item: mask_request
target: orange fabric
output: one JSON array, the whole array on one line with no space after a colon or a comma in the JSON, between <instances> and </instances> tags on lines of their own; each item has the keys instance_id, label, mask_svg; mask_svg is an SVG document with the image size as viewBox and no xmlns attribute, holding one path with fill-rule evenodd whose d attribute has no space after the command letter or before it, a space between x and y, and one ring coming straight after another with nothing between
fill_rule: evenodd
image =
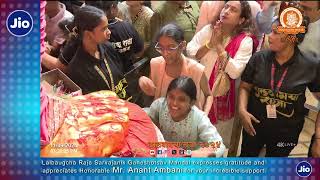
<instances>
[{"instance_id":1,"label":"orange fabric","mask_svg":"<svg viewBox=\"0 0 320 180\"><path fill-rule=\"evenodd\" d=\"M135 104L127 102L126 105L129 109L129 125L128 134L126 138L125 139L125 145L123 149L121 151L122 156L132 156L128 154L133 153L137 157L151 157L150 153L150 149L148 145L149 142L157 142L157 137L155 129L151 120L148 115L144 112L142 108Z\"/></svg>"}]
</instances>

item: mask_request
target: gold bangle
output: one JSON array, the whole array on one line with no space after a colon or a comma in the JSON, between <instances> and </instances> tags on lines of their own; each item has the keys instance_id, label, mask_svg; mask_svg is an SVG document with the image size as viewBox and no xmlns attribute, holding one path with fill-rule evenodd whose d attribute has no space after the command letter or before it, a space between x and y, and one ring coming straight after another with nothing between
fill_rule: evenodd
<instances>
[{"instance_id":1,"label":"gold bangle","mask_svg":"<svg viewBox=\"0 0 320 180\"><path fill-rule=\"evenodd\" d=\"M228 54L226 53L228 52L224 51L217 56L219 57L224 57Z\"/></svg>"},{"instance_id":2,"label":"gold bangle","mask_svg":"<svg viewBox=\"0 0 320 180\"><path fill-rule=\"evenodd\" d=\"M207 49L211 49L210 50L214 48L209 46L209 41L207 41L205 45Z\"/></svg>"}]
</instances>

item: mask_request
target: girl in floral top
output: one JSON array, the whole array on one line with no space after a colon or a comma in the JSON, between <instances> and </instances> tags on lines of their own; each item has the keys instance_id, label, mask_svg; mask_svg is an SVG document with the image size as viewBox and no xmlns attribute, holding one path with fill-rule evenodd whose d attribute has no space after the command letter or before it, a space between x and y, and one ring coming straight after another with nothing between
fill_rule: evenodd
<instances>
[{"instance_id":1,"label":"girl in floral top","mask_svg":"<svg viewBox=\"0 0 320 180\"><path fill-rule=\"evenodd\" d=\"M223 155L225 148L221 137L204 112L198 109L195 105L197 91L195 83L191 78L182 76L175 79L170 83L167 92L167 96L158 99L153 102L149 108L145 108L145 110L163 134L165 140L173 142L206 142L206 143L218 145L214 147L209 145L208 149L204 147L197 150L192 151L192 157L209 157L214 156L219 157Z\"/></svg>"}]
</instances>

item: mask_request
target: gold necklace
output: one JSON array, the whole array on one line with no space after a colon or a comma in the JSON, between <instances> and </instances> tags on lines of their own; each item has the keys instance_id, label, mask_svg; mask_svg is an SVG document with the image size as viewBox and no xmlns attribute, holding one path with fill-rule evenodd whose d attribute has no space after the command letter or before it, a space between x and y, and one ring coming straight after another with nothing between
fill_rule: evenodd
<instances>
[{"instance_id":1,"label":"gold necklace","mask_svg":"<svg viewBox=\"0 0 320 180\"><path fill-rule=\"evenodd\" d=\"M112 90L113 91L115 92L115 88L114 84L113 75L111 71L110 67L106 60L106 58L104 58L104 61L106 65L108 72L109 73L111 82Z\"/></svg>"},{"instance_id":2,"label":"gold necklace","mask_svg":"<svg viewBox=\"0 0 320 180\"><path fill-rule=\"evenodd\" d=\"M111 89L110 87L110 85L106 77L101 70L96 64L94 67L95 69L98 73L103 79L107 85L109 89L110 89L114 92L115 92L115 89L113 77L110 67L106 60L106 58L104 58L104 61L107 69L110 76L111 85Z\"/></svg>"}]
</instances>

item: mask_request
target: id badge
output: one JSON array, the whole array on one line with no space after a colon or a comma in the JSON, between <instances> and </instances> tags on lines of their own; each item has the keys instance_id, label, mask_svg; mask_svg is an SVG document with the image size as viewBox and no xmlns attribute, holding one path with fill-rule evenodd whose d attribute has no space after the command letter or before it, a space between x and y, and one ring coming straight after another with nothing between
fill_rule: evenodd
<instances>
[{"instance_id":1,"label":"id badge","mask_svg":"<svg viewBox=\"0 0 320 180\"><path fill-rule=\"evenodd\" d=\"M266 105L267 115L268 118L277 118L276 107L276 105Z\"/></svg>"}]
</instances>

